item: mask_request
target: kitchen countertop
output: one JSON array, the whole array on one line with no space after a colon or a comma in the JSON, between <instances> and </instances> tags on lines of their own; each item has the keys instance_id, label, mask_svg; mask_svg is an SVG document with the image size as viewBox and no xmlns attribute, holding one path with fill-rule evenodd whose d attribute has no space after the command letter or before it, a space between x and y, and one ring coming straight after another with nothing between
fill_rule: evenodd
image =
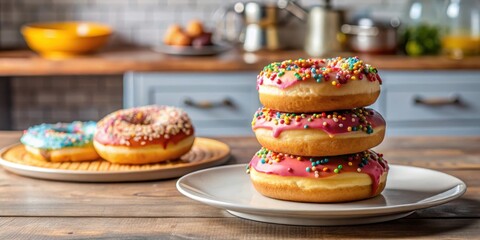
<instances>
[{"instance_id":1,"label":"kitchen countertop","mask_svg":"<svg viewBox=\"0 0 480 240\"><path fill-rule=\"evenodd\" d=\"M236 218L222 210L199 203L183 196L175 188L176 179L134 183L113 183L103 184L56 182L26 178L4 171L0 171L0 235L2 239L49 239L58 237L82 239L114 238L145 239L249 239L310 238L332 238L349 239L353 238L380 239L403 237L429 239L475 239L480 235L480 138L416 137L403 138L388 138L376 149L384 153L390 163L432 168L455 176L465 181L468 186L467 192L461 198L440 206L421 210L405 218L389 222L356 226L316 227L288 226L263 223ZM253 154L260 148L255 138L217 138L232 146L232 157L228 164L247 163ZM0 148L17 142L21 132L0 132Z\"/></svg>"},{"instance_id":2,"label":"kitchen countertop","mask_svg":"<svg viewBox=\"0 0 480 240\"><path fill-rule=\"evenodd\" d=\"M0 76L47 75L91 75L122 74L129 71L196 71L207 72L230 71L259 71L270 62L308 56L302 51L289 51L245 53L235 49L216 56L194 57L187 57L169 56L143 48L107 50L93 55L59 61L46 60L29 50L20 50L0 51ZM337 53L330 56L348 56L357 55L382 70L425 70L429 69L436 70L480 70L480 56L471 57L460 60L455 60L442 56L430 56L414 58L395 55L363 55L352 53Z\"/></svg>"}]
</instances>

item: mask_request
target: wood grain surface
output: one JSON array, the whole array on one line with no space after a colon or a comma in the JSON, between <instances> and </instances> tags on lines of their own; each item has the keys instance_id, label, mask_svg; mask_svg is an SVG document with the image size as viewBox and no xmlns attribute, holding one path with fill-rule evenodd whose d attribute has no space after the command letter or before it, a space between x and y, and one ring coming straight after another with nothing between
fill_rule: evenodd
<instances>
[{"instance_id":1,"label":"wood grain surface","mask_svg":"<svg viewBox=\"0 0 480 240\"><path fill-rule=\"evenodd\" d=\"M78 239L265 239L299 238L320 239L328 238L349 239L373 239L398 238L402 237L428 239L478 239L480 235L480 137L462 138L437 137L388 138L376 149L384 153L386 158L390 163L426 167L439 170L457 177L466 182L468 190L461 198L443 205L418 211L406 218L383 223L356 226L316 227L287 226L255 222L234 217L223 211L186 198L175 189L176 179L148 182L95 184L58 182L26 178L0 170L0 239L53 239L57 238ZM230 145L233 157L227 164L247 163L260 146L254 138L230 138L217 138ZM17 142L20 136L20 132L0 132L0 147Z\"/></svg>"},{"instance_id":2,"label":"wood grain surface","mask_svg":"<svg viewBox=\"0 0 480 240\"><path fill-rule=\"evenodd\" d=\"M111 49L92 55L58 61L47 60L28 50L22 50L0 51L0 76L43 75L88 75L121 74L130 71L189 71L212 72L237 71L259 71L269 63L286 59L305 58L309 56L303 51L286 51L245 53L235 49L216 56L192 57L182 57L165 55L148 49L135 48L127 49ZM463 70L467 69L474 70L480 69L480 56L470 57L460 60L450 59L444 56L409 57L396 55L365 55L345 52L343 53L336 53L330 56L353 56L357 55L378 68L386 70Z\"/></svg>"},{"instance_id":3,"label":"wood grain surface","mask_svg":"<svg viewBox=\"0 0 480 240\"><path fill-rule=\"evenodd\" d=\"M61 238L70 239L222 239L306 239L405 239L478 239L478 230L480 226L480 222L469 219L460 219L453 221L441 219L402 219L385 223L372 225L325 227L309 227L277 225L250 221L236 218L129 218L29 218L0 218L1 231L5 239L33 239L31 233L35 233L34 239L57 239Z\"/></svg>"}]
</instances>

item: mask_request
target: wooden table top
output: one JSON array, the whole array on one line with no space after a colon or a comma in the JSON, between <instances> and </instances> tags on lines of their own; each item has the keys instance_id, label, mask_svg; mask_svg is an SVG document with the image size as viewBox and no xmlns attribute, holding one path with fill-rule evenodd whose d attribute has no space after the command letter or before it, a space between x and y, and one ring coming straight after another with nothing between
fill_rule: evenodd
<instances>
[{"instance_id":1,"label":"wooden table top","mask_svg":"<svg viewBox=\"0 0 480 240\"><path fill-rule=\"evenodd\" d=\"M403 219L382 223L356 226L314 227L290 226L262 223L237 218L222 210L202 204L181 195L174 187L177 179L134 183L114 183L102 184L58 182L26 178L4 171L0 171L0 239L50 239L56 237L83 239L109 238L114 239L230 239L331 238L350 239L354 238L381 239L403 237L429 239L478 239L480 235L480 137L464 138L436 137L404 137L402 138L388 138L376 149L384 153L387 160L391 163L431 168L439 170L462 179L468 186L467 192L461 198L440 206L421 210ZM247 163L253 154L259 149L259 145L254 138L227 137L218 139L230 145L232 149L232 159L226 164ZM21 132L0 132L0 147L17 142Z\"/></svg>"},{"instance_id":2,"label":"wooden table top","mask_svg":"<svg viewBox=\"0 0 480 240\"><path fill-rule=\"evenodd\" d=\"M46 60L29 50L20 50L0 51L0 76L47 75L93 75L122 74L129 71L143 71L178 72L187 71L214 72L237 71L260 71L266 65L272 62L287 59L305 58L309 56L304 51L286 51L247 53L234 49L215 56L185 57L171 56L155 52L149 49L139 48L131 48L129 49L117 49L107 50L91 55L58 61ZM461 60L454 60L444 56L428 56L412 58L407 56L393 55L363 55L356 53L335 53L329 56L353 56L357 55L377 68L384 70L480 70L480 56L468 57Z\"/></svg>"}]
</instances>

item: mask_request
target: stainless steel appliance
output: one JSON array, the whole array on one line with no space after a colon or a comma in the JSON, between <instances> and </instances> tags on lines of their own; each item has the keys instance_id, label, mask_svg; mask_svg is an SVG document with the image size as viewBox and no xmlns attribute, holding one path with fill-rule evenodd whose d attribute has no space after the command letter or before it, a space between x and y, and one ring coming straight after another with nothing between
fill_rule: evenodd
<instances>
[{"instance_id":1,"label":"stainless steel appliance","mask_svg":"<svg viewBox=\"0 0 480 240\"><path fill-rule=\"evenodd\" d=\"M283 48L284 45L279 36L279 27L288 20L290 14L286 11L279 8L274 4L265 4L257 2L238 2L232 6L218 11L214 17L216 21L216 30L214 38L218 41L241 42L245 51L252 52L265 49L270 50L277 50Z\"/></svg>"},{"instance_id":2,"label":"stainless steel appliance","mask_svg":"<svg viewBox=\"0 0 480 240\"><path fill-rule=\"evenodd\" d=\"M342 40L340 30L344 17L343 11L333 9L330 3L330 0L324 0L322 4L313 7L307 11L305 10L293 1L285 0L279 0L278 3L279 7L286 10L306 22L307 26L305 44L304 48L307 53L312 56L320 56L335 52L342 50Z\"/></svg>"}]
</instances>

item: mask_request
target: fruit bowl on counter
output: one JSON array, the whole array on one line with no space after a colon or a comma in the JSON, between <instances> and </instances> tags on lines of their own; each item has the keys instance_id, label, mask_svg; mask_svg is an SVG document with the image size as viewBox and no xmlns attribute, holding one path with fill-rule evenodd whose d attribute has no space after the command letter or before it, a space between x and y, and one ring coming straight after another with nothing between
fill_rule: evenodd
<instances>
[{"instance_id":1,"label":"fruit bowl on counter","mask_svg":"<svg viewBox=\"0 0 480 240\"><path fill-rule=\"evenodd\" d=\"M33 23L24 25L21 30L23 36L28 46L34 51L40 54L42 57L50 59L64 59L94 52L106 44L113 31L109 26L97 23L89 22L46 22L44 23Z\"/></svg>"},{"instance_id":2,"label":"fruit bowl on counter","mask_svg":"<svg viewBox=\"0 0 480 240\"><path fill-rule=\"evenodd\" d=\"M227 50L232 46L222 43L214 43L212 40L213 33L210 31L206 31L202 22L198 20L192 20L187 24L185 28L177 24L170 25L164 36L163 44L153 48L153 50L165 54L181 56L205 56L218 54Z\"/></svg>"}]
</instances>

